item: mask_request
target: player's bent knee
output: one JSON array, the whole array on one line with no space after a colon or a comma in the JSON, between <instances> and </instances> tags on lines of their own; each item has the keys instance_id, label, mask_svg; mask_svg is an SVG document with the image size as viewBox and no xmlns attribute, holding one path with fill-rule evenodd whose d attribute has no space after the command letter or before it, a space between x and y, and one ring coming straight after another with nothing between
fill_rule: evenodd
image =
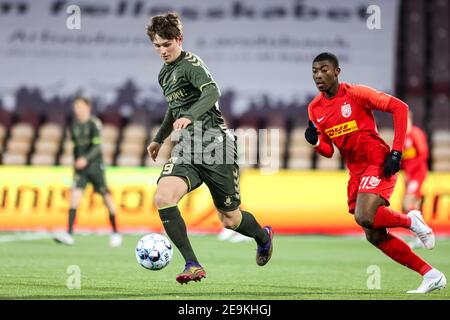
<instances>
[{"instance_id":1,"label":"player's bent knee","mask_svg":"<svg viewBox=\"0 0 450 320\"><path fill-rule=\"evenodd\" d=\"M229 219L224 219L222 222L224 228L233 230L237 228L238 224L234 221Z\"/></svg>"},{"instance_id":2,"label":"player's bent knee","mask_svg":"<svg viewBox=\"0 0 450 320\"><path fill-rule=\"evenodd\" d=\"M220 219L224 228L229 229L236 229L239 225L241 221L241 216L240 211L238 208L237 210L226 212L227 211L218 210L221 218Z\"/></svg>"},{"instance_id":3,"label":"player's bent knee","mask_svg":"<svg viewBox=\"0 0 450 320\"><path fill-rule=\"evenodd\" d=\"M177 196L174 194L166 192L157 192L155 195L155 203L157 207L157 208L161 208L177 204L179 200Z\"/></svg>"},{"instance_id":4,"label":"player's bent knee","mask_svg":"<svg viewBox=\"0 0 450 320\"><path fill-rule=\"evenodd\" d=\"M367 241L377 247L385 241L386 237L386 235L385 234L381 234L377 232L367 232L366 230L366 237Z\"/></svg>"},{"instance_id":5,"label":"player's bent knee","mask_svg":"<svg viewBox=\"0 0 450 320\"><path fill-rule=\"evenodd\" d=\"M364 228L369 228L369 229L373 227L373 219L369 218L368 216L355 214L354 218L358 225L359 225Z\"/></svg>"}]
</instances>

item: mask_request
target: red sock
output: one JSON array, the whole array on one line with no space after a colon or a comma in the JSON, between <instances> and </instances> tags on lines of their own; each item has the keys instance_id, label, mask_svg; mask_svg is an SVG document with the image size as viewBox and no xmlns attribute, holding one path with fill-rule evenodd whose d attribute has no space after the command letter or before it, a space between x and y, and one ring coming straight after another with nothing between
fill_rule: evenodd
<instances>
[{"instance_id":1,"label":"red sock","mask_svg":"<svg viewBox=\"0 0 450 320\"><path fill-rule=\"evenodd\" d=\"M375 214L374 218L373 227L374 229L399 227L408 228L411 226L411 220L409 216L402 214L392 210L385 206L379 206Z\"/></svg>"},{"instance_id":2,"label":"red sock","mask_svg":"<svg viewBox=\"0 0 450 320\"><path fill-rule=\"evenodd\" d=\"M425 261L414 253L408 245L402 240L393 235L388 233L385 241L377 247L392 259L397 262L417 272L422 276L433 268Z\"/></svg>"}]
</instances>

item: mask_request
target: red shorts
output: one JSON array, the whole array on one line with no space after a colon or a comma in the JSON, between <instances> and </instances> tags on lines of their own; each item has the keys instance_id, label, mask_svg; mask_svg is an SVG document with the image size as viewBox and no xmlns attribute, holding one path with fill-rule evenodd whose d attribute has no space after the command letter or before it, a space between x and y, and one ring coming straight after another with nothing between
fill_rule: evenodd
<instances>
[{"instance_id":1,"label":"red shorts","mask_svg":"<svg viewBox=\"0 0 450 320\"><path fill-rule=\"evenodd\" d=\"M427 172L422 170L415 170L417 171L409 172L405 172L405 193L408 194L412 194L416 196L417 197L422 197L422 186L427 174Z\"/></svg>"},{"instance_id":2,"label":"red shorts","mask_svg":"<svg viewBox=\"0 0 450 320\"><path fill-rule=\"evenodd\" d=\"M376 166L370 166L362 172L358 174L353 174L350 171L350 177L347 188L349 213L354 213L356 205L356 201L358 193L371 193L379 195L387 201L387 207L390 203L389 201L394 189L397 179L397 175L392 176L388 179L384 178L380 178L383 168L378 165Z\"/></svg>"}]
</instances>

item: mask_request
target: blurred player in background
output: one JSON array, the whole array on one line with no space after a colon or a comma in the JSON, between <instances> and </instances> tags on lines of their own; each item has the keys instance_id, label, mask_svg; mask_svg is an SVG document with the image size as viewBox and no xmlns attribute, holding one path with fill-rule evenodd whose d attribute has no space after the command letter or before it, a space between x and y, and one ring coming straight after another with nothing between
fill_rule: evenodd
<instances>
[{"instance_id":1,"label":"blurred player in background","mask_svg":"<svg viewBox=\"0 0 450 320\"><path fill-rule=\"evenodd\" d=\"M162 143L174 129L183 136L172 151L172 156L164 166L158 182L155 199L164 228L168 236L179 250L186 262L184 271L175 278L181 284L191 281L199 281L207 275L194 253L187 235L186 226L178 207L178 203L185 194L195 189L205 182L209 188L223 226L255 239L257 246L256 263L261 266L268 262L272 254L272 227L262 228L251 213L240 210L239 169L236 159L236 145L234 137L227 128L218 107L218 102L220 93L216 83L210 74L207 67L199 57L182 49L183 35L183 28L178 15L174 13L152 17L147 33L157 53L164 63L159 75L158 79L169 106L162 124L154 140L147 148L151 158L155 161ZM201 159L199 163L194 160L199 156L207 156L207 148L213 140L217 150L222 150L226 157L231 156L231 161L208 164ZM200 130L202 134L211 134L209 143L202 140L198 142L194 134L194 122L201 123ZM195 142L200 143L200 152L195 154ZM183 156L174 156L174 150L183 152ZM191 151L191 141L194 141L194 152Z\"/></svg>"},{"instance_id":2,"label":"blurred player in background","mask_svg":"<svg viewBox=\"0 0 450 320\"><path fill-rule=\"evenodd\" d=\"M111 195L106 185L105 170L101 150L101 123L99 119L91 115L91 102L87 99L83 97L76 97L74 101L73 109L75 117L70 126L69 130L74 147L74 180L71 192L67 234L63 233L55 235L55 241L69 245L74 245L73 230L77 209L81 201L87 182L93 185L94 191L101 195L109 212L109 219L112 229L112 233L110 239L110 246L115 247L120 246L122 242L122 237L117 231L115 212L114 206Z\"/></svg>"},{"instance_id":3,"label":"blurred player in background","mask_svg":"<svg viewBox=\"0 0 450 320\"><path fill-rule=\"evenodd\" d=\"M427 249L432 249L436 243L432 230L426 225L419 211L413 210L406 215L389 209L389 201L397 179L396 173L399 171L407 125L408 106L397 98L365 86L339 82L340 67L336 56L329 53L321 53L312 61L313 81L320 92L308 106L309 125L305 132L305 139L313 145L318 153L326 157L333 156L333 143L338 148L349 170L350 176L347 189L349 212L354 214L355 221L364 229L367 240L395 261L423 275L423 281L417 289L407 293L425 293L445 287L446 279L443 273L434 268L414 253L404 241L387 231L387 228L401 227L409 229L417 235ZM392 150L378 135L372 109L392 113L394 121L394 140Z\"/></svg>"},{"instance_id":4,"label":"blurred player in background","mask_svg":"<svg viewBox=\"0 0 450 320\"><path fill-rule=\"evenodd\" d=\"M429 152L426 136L423 130L418 127L413 125L413 116L412 112L409 112L408 117L408 121L401 165L405 175L405 192L403 200L403 212L405 213L414 210L422 211L423 197L422 189L423 183L426 178L428 171L428 164L427 164ZM414 249L423 247L423 243L417 238L409 245Z\"/></svg>"}]
</instances>

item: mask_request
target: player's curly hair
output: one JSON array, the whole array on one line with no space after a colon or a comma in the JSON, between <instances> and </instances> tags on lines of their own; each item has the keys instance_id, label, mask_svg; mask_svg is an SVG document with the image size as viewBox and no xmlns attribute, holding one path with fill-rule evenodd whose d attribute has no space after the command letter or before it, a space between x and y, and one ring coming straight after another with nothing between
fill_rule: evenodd
<instances>
[{"instance_id":1,"label":"player's curly hair","mask_svg":"<svg viewBox=\"0 0 450 320\"><path fill-rule=\"evenodd\" d=\"M183 33L183 27L180 18L178 14L174 12L168 12L167 14L155 16L151 18L150 22L147 26L147 34L152 42L157 34L162 38L170 40L175 39L182 37Z\"/></svg>"}]
</instances>

